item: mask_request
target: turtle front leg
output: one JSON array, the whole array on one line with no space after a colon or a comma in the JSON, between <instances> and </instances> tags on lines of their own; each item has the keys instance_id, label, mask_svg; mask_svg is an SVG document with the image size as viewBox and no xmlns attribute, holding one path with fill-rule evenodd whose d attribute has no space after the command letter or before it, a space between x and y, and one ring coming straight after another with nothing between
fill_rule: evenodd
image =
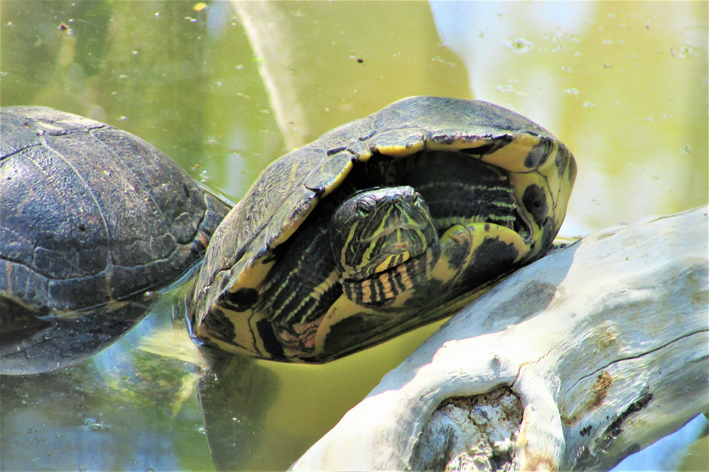
<instances>
[{"instance_id":1,"label":"turtle front leg","mask_svg":"<svg viewBox=\"0 0 709 472\"><path fill-rule=\"evenodd\" d=\"M490 283L517 268L519 262L529 251L529 246L518 233L509 228L489 223L471 223L466 225L457 224L444 232L440 239L441 256L433 271L433 277L446 282L445 286L456 295L468 292L472 295L488 287Z\"/></svg>"}]
</instances>

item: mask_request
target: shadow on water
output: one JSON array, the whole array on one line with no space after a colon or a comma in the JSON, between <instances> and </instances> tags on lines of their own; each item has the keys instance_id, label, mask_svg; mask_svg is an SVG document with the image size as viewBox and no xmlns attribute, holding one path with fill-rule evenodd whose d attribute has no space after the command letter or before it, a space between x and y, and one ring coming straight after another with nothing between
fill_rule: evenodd
<instances>
[{"instance_id":1,"label":"shadow on water","mask_svg":"<svg viewBox=\"0 0 709 472\"><path fill-rule=\"evenodd\" d=\"M186 331L182 303L175 303L174 294L165 298L144 321L108 349L82 362L50 372L21 376L0 376L0 469L5 470L66 470L70 469L135 470L234 469L250 460L262 437L264 414L278 393L278 380L267 370L247 358L202 351L193 344Z\"/></svg>"},{"instance_id":2,"label":"shadow on water","mask_svg":"<svg viewBox=\"0 0 709 472\"><path fill-rule=\"evenodd\" d=\"M217 470L233 470L242 468L244 464L250 463L257 457L259 442L264 432L264 413L277 399L280 384L274 373L250 359L217 352L213 352L210 360L211 370L200 380L198 389L212 460Z\"/></svg>"}]
</instances>

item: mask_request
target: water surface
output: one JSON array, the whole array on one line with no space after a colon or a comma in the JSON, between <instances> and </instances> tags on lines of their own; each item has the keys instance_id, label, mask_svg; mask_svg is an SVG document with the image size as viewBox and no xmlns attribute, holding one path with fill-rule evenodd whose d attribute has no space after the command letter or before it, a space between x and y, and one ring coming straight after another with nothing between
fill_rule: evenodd
<instances>
[{"instance_id":1,"label":"water surface","mask_svg":"<svg viewBox=\"0 0 709 472\"><path fill-rule=\"evenodd\" d=\"M104 121L143 137L173 157L195 178L226 198L237 202L268 163L338 125L373 112L394 101L410 95L435 95L488 100L517 111L541 124L569 146L578 160L579 174L562 233L572 237L646 216L679 212L707 203L707 3L691 2L472 3L468 2L279 2L263 3L78 0L1 2L0 105L45 105ZM196 348L185 332L182 287L169 296L134 330L108 350L80 364L53 373L0 379L0 468L7 470L75 470L284 469L330 428L437 327L432 325L380 346L324 366L285 365L227 356L214 357Z\"/></svg>"}]
</instances>

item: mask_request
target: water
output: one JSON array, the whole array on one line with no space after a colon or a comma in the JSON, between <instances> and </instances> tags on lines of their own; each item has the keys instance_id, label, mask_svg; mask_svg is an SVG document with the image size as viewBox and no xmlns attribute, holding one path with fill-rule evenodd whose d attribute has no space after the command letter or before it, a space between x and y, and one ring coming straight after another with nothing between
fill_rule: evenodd
<instances>
[{"instance_id":1,"label":"water","mask_svg":"<svg viewBox=\"0 0 709 472\"><path fill-rule=\"evenodd\" d=\"M562 232L570 237L653 214L673 213L707 203L707 56L706 3L633 2L523 3L293 2L257 3L208 2L205 9L193 2L73 1L1 2L0 105L42 104L104 121L142 137L175 158L192 177L235 202L239 200L267 163L338 125L373 112L394 101L413 94L485 99L518 111L551 131L575 153L580 171ZM359 354L322 366L298 366L248 360L233 356L214 358L196 348L186 334L179 290L117 344L85 362L54 373L1 379L0 467L4 469L244 470L285 468L332 426L437 327L430 326Z\"/></svg>"}]
</instances>

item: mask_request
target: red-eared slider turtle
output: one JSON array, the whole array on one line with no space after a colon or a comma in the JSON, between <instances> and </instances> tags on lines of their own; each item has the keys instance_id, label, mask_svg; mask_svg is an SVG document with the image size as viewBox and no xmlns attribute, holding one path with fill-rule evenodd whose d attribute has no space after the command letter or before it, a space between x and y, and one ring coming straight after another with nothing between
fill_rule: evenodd
<instances>
[{"instance_id":1,"label":"red-eared slider turtle","mask_svg":"<svg viewBox=\"0 0 709 472\"><path fill-rule=\"evenodd\" d=\"M393 104L369 116L334 129L308 145L276 160L265 170L216 231L206 255L194 293L192 321L194 334L206 344L228 351L279 361L326 362L380 342L451 313L484 291L492 281L548 252L563 220L576 173L576 162L567 148L544 129L520 115L490 103L433 97L412 97Z\"/></svg>"},{"instance_id":2,"label":"red-eared slider turtle","mask_svg":"<svg viewBox=\"0 0 709 472\"><path fill-rule=\"evenodd\" d=\"M41 359L27 370L42 371L52 367L41 362L60 363L82 357L82 353L104 345L109 338L115 338L115 324L123 324L117 331L124 331L141 318L126 321L125 298L168 284L177 279L203 255L212 233L230 207L204 191L170 158L140 138L102 123L44 107L4 107L0 112L0 305L0 372L12 371L13 357ZM70 323L63 334L57 330L62 322ZM119 313L107 324L107 313ZM94 316L98 308L103 310L101 316Z\"/></svg>"}]
</instances>

